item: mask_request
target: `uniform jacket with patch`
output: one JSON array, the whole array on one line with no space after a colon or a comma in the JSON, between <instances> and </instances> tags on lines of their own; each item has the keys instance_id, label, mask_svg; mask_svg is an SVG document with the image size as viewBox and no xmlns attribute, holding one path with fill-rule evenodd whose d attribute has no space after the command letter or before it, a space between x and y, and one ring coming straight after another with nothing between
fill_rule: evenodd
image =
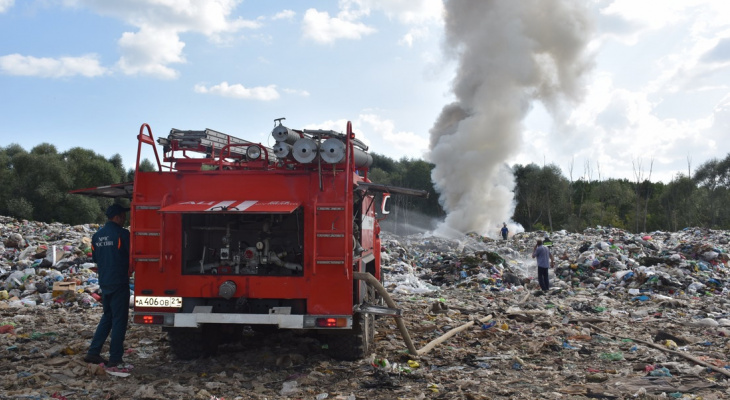
<instances>
[{"instance_id":1,"label":"uniform jacket with patch","mask_svg":"<svg viewBox=\"0 0 730 400\"><path fill-rule=\"evenodd\" d=\"M109 221L92 236L92 256L93 260L97 265L100 288L103 290L110 290L129 285L129 257L130 231L124 228L112 221Z\"/></svg>"}]
</instances>

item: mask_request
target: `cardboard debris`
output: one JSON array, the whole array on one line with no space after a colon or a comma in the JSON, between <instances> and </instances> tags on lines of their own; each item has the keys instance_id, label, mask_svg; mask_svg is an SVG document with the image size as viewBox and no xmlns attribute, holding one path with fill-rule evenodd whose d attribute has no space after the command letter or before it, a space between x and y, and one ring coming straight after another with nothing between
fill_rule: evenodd
<instances>
[{"instance_id":1,"label":"cardboard debris","mask_svg":"<svg viewBox=\"0 0 730 400\"><path fill-rule=\"evenodd\" d=\"M64 294L64 292L76 292L76 283L72 282L53 282L52 296L54 299Z\"/></svg>"}]
</instances>

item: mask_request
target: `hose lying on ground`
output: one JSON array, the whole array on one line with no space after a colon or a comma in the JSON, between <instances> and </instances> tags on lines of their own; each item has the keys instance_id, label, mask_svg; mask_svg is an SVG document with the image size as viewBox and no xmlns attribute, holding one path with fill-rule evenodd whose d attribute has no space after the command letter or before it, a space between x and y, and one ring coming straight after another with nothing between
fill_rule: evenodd
<instances>
[{"instance_id":1,"label":"hose lying on ground","mask_svg":"<svg viewBox=\"0 0 730 400\"><path fill-rule=\"evenodd\" d=\"M420 350L416 350L409 333L404 323L402 316L393 316L404 340L410 354L414 356L420 356L429 352L439 344L445 341L449 338L471 326L476 322L473 320L458 327L454 328L430 342ZM377 279L371 273L355 272L353 275L354 279L363 280L375 289L385 301L388 307L395 309L396 305L387 291ZM483 323L493 319L491 315L478 320L478 322Z\"/></svg>"}]
</instances>

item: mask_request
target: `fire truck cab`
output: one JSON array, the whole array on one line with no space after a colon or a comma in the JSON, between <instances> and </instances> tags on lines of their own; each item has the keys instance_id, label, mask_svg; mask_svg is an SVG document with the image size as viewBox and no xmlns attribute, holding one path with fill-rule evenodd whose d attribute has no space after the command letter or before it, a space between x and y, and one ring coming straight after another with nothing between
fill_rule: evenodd
<instances>
[{"instance_id":1,"label":"fire truck cab","mask_svg":"<svg viewBox=\"0 0 730 400\"><path fill-rule=\"evenodd\" d=\"M354 272L366 272L381 280L378 216L384 215L391 188L368 181L368 169L373 162L366 145L356 138L349 121L344 133L327 130L299 130L287 128L278 118L271 134L277 143L271 148L212 130L171 130L168 136L154 141L150 126L143 123L138 136L138 151L131 197L131 270L134 274L134 323L161 327L167 332L173 353L180 359L191 359L216 350L218 344L241 335L244 328L313 330L326 334L331 356L342 359L356 359L369 355L373 350L374 313L390 314L397 311L380 306L377 292L352 276ZM158 170L149 172L139 171L141 146L152 145ZM162 146L162 161L156 147Z\"/></svg>"}]
</instances>

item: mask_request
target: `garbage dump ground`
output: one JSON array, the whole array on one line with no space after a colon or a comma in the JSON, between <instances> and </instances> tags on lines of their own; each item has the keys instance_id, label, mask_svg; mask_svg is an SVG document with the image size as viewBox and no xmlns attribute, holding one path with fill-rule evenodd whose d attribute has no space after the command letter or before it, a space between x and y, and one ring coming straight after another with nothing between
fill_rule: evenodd
<instances>
[{"instance_id":1,"label":"garbage dump ground","mask_svg":"<svg viewBox=\"0 0 730 400\"><path fill-rule=\"evenodd\" d=\"M23 221L0 216L0 398L7 399L393 399L711 399L729 399L730 306L728 282L728 232L691 228L678 232L632 234L622 230L597 227L578 233L559 232L550 234L557 267L551 271L551 291L541 292L536 282L536 265L530 257L536 239L546 237L544 232L526 233L498 241L471 234L458 241L424 236L397 237L383 234L385 285L400 309L414 343L418 349L449 331L471 321L483 319L418 358L409 354L392 317L379 317L376 321L376 352L371 358L353 362L336 361L328 352L325 338L290 331L273 333L245 332L241 342L222 346L217 355L187 362L174 359L164 333L154 328L130 326L126 342L125 366L108 369L82 361L101 313L96 276L89 257L89 240L97 225L72 226Z\"/></svg>"}]
</instances>

